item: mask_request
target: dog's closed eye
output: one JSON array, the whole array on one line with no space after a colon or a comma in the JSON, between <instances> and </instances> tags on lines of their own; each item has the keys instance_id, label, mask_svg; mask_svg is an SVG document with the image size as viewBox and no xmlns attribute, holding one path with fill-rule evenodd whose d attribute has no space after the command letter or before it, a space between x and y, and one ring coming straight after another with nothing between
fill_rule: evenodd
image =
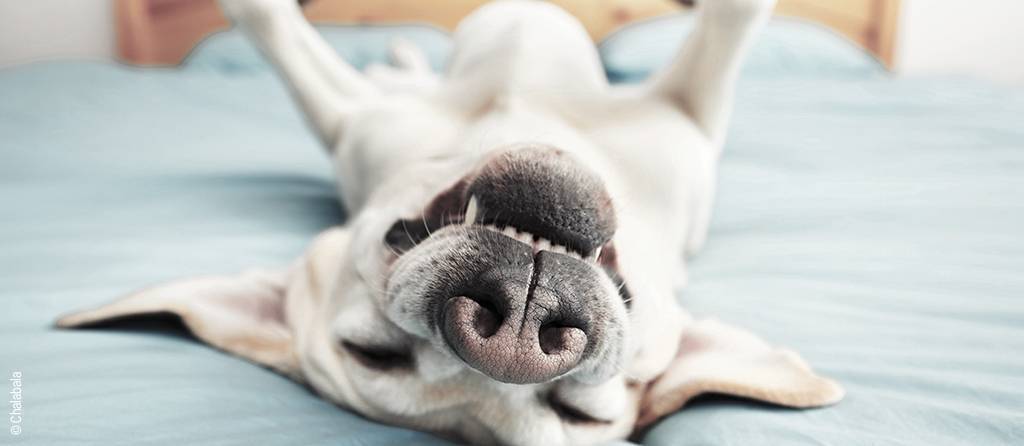
<instances>
[{"instance_id":1,"label":"dog's closed eye","mask_svg":"<svg viewBox=\"0 0 1024 446\"><path fill-rule=\"evenodd\" d=\"M342 341L342 345L347 352L361 364L368 368L385 371L404 370L413 368L413 358L410 352L401 348L359 345L349 341Z\"/></svg>"},{"instance_id":2,"label":"dog's closed eye","mask_svg":"<svg viewBox=\"0 0 1024 446\"><path fill-rule=\"evenodd\" d=\"M601 419L587 413L578 408L570 405L560 399L552 393L547 396L546 401L549 407L563 420L572 424L611 424L610 420Z\"/></svg>"}]
</instances>

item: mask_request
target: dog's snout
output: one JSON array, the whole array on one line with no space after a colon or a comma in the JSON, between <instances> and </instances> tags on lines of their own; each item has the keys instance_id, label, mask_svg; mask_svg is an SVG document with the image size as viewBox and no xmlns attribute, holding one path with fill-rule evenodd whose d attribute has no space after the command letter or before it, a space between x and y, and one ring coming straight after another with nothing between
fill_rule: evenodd
<instances>
[{"instance_id":1,"label":"dog's snout","mask_svg":"<svg viewBox=\"0 0 1024 446\"><path fill-rule=\"evenodd\" d=\"M602 262L601 250L613 238L616 223L611 199L599 176L564 152L548 147L516 147L496 153L426 207L423 234L408 231L406 221L397 222L394 240L409 240L399 256L388 289L393 298L391 310L408 331L442 337L445 345L467 365L498 381L522 384L544 382L571 374L578 379L595 380L608 375L621 363L625 342L624 305ZM461 225L445 224L454 214ZM392 237L384 240L395 249Z\"/></svg>"},{"instance_id":2,"label":"dog's snout","mask_svg":"<svg viewBox=\"0 0 1024 446\"><path fill-rule=\"evenodd\" d=\"M451 296L445 296L437 314L437 325L447 344L468 365L499 381L519 384L545 382L571 372L601 344L602 326L608 322L602 318L602 305L610 299L596 272L583 260L564 254L542 251L534 254L529 246L488 231L480 236L498 238L490 244L492 252L499 251L504 259L482 265L466 282L452 287Z\"/></svg>"}]
</instances>

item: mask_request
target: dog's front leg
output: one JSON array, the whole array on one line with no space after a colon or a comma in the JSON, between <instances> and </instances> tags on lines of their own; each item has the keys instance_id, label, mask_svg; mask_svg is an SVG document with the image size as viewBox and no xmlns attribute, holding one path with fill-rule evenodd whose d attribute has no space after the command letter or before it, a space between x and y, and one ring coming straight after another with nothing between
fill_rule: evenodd
<instances>
[{"instance_id":1,"label":"dog's front leg","mask_svg":"<svg viewBox=\"0 0 1024 446\"><path fill-rule=\"evenodd\" d=\"M731 110L734 86L739 73L742 58L755 33L769 16L776 0L701 0L697 7L698 19L694 30L669 66L652 79L651 93L668 99L690 116L712 142L716 151L721 149Z\"/></svg>"},{"instance_id":2,"label":"dog's front leg","mask_svg":"<svg viewBox=\"0 0 1024 446\"><path fill-rule=\"evenodd\" d=\"M333 150L340 138L343 121L357 103L373 96L377 90L359 72L340 59L336 53L323 39L304 17L296 0L220 0L221 6L227 16L244 30L276 67L287 83L293 96L298 102L323 143L329 150Z\"/></svg>"}]
</instances>

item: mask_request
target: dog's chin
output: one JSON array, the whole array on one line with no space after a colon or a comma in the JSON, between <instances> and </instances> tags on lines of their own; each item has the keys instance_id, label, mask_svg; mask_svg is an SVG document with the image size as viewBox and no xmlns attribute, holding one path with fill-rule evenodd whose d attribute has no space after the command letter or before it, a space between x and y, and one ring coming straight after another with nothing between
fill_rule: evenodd
<instances>
[{"instance_id":1,"label":"dog's chin","mask_svg":"<svg viewBox=\"0 0 1024 446\"><path fill-rule=\"evenodd\" d=\"M562 152L548 148L526 147L498 153L432 200L418 219L401 220L395 223L384 240L394 252L387 284L388 317L409 333L431 340L438 347L453 354L470 367L498 381L517 384L540 383L570 375L583 381L600 381L617 372L625 350L627 294L616 269L612 239L615 231L615 217L609 197L599 178Z\"/></svg>"}]
</instances>

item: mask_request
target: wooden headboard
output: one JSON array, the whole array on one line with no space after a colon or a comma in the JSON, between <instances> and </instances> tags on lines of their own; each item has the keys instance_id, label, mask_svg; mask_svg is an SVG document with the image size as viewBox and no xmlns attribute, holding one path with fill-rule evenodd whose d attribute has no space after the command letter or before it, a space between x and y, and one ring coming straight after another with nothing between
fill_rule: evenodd
<instances>
[{"instance_id":1,"label":"wooden headboard","mask_svg":"<svg viewBox=\"0 0 1024 446\"><path fill-rule=\"evenodd\" d=\"M125 62L144 65L169 65L179 63L192 47L207 35L229 26L214 0L116 0L115 7L119 56ZM900 0L779 0L776 14L806 18L831 28L867 49L891 67ZM429 23L451 30L460 19L488 0L312 0L305 7L306 16L316 23L366 23L411 22ZM672 12L684 7L672 0L551 0L579 18L596 42L620 26L630 22Z\"/></svg>"}]
</instances>

